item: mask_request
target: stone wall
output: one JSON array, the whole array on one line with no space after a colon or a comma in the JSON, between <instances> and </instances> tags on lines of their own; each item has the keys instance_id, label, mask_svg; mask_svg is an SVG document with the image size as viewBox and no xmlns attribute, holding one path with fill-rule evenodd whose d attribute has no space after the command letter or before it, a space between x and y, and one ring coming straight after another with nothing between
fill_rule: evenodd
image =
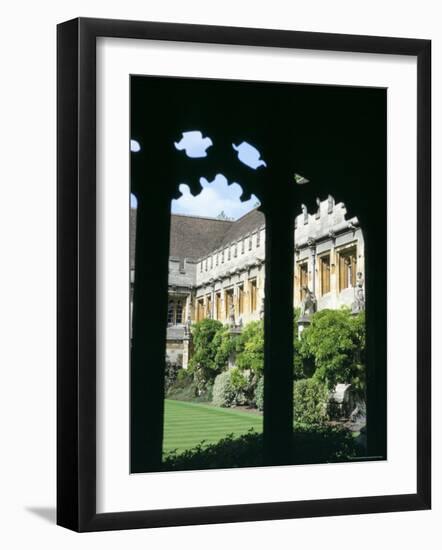
<instances>
[{"instance_id":1,"label":"stone wall","mask_svg":"<svg viewBox=\"0 0 442 550\"><path fill-rule=\"evenodd\" d=\"M364 243L362 231L356 217L346 220L347 211L343 203L335 204L331 197L321 202L317 211L313 214L308 213L305 208L303 214L297 216L295 224L295 255L294 306L299 307L302 301L302 280L301 265L307 265L308 277L308 287L316 296L318 310L327 308L336 309L342 306L351 307L355 299L355 279L357 273L361 273L364 280ZM355 258L345 277L341 274L342 269L347 269L339 259L345 257L349 260ZM329 271L328 282L325 281L323 260L327 260L327 264ZM327 282L327 287L323 288L323 282Z\"/></svg>"},{"instance_id":2,"label":"stone wall","mask_svg":"<svg viewBox=\"0 0 442 550\"><path fill-rule=\"evenodd\" d=\"M181 259L177 257L169 257L169 273L168 278L169 286L173 286L190 288L196 285L196 261L187 259L188 258Z\"/></svg>"},{"instance_id":3,"label":"stone wall","mask_svg":"<svg viewBox=\"0 0 442 550\"><path fill-rule=\"evenodd\" d=\"M234 309L233 313L236 324L245 324L253 320L258 320L262 314L261 310L264 296L264 268L263 259L253 264L229 270L223 275L215 279L210 279L196 289L195 308L199 308L197 303L203 301L206 315L223 322L230 322L232 310L229 306L232 296Z\"/></svg>"},{"instance_id":4,"label":"stone wall","mask_svg":"<svg viewBox=\"0 0 442 550\"><path fill-rule=\"evenodd\" d=\"M224 322L229 322L231 313L228 303L232 292L235 322L244 324L260 318L262 304L264 296L264 283L265 271L264 267L265 249L265 225L250 233L246 234L241 238L222 247L198 261L196 273L196 284L195 307L199 307L197 302L203 300L205 310L207 315Z\"/></svg>"},{"instance_id":5,"label":"stone wall","mask_svg":"<svg viewBox=\"0 0 442 550\"><path fill-rule=\"evenodd\" d=\"M166 357L168 361L172 364L178 365L182 367L183 365L183 353L184 355L183 340L169 340L168 338L166 349ZM185 366L187 367L187 357Z\"/></svg>"},{"instance_id":6,"label":"stone wall","mask_svg":"<svg viewBox=\"0 0 442 550\"><path fill-rule=\"evenodd\" d=\"M214 250L212 254L200 259L197 264L196 279L196 286L199 287L207 284L212 280L228 277L233 273L241 271L245 271L251 267L260 263L265 259L265 226L262 226L252 233L248 234L220 249Z\"/></svg>"},{"instance_id":7,"label":"stone wall","mask_svg":"<svg viewBox=\"0 0 442 550\"><path fill-rule=\"evenodd\" d=\"M295 218L294 285L294 307L300 307L302 300L302 279L300 271L301 264L306 264L308 273L307 286L316 296L318 309L330 308L336 309L342 306L351 306L355 299L354 275L347 275L345 285L339 275L342 270L339 260L340 256L355 256L355 262L349 269L361 273L364 279L364 245L363 236L357 218L346 219L347 210L343 203L335 203L331 196L322 201L318 201L318 209L310 214L303 205L302 213ZM192 320L200 318L196 313L198 301L203 300L203 314L228 323L229 315L226 307L227 293L233 289L235 320L244 323L261 318L264 295L265 263L265 225L254 231L198 260L196 264L196 292L192 302L193 313ZM250 283L255 280L257 285L256 308L251 309ZM327 283L323 270L323 263L328 257L329 279ZM239 295L241 287L245 293L242 311L239 306ZM219 309L215 306L217 293L222 301ZM323 282L328 284L323 289Z\"/></svg>"}]
</instances>

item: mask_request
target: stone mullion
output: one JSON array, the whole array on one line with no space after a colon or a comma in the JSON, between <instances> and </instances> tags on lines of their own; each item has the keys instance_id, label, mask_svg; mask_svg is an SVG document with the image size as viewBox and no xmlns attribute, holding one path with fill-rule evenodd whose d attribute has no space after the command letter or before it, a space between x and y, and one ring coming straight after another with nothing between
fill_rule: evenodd
<instances>
[{"instance_id":1,"label":"stone mullion","mask_svg":"<svg viewBox=\"0 0 442 550\"><path fill-rule=\"evenodd\" d=\"M246 274L246 277L244 281L244 292L245 294L244 299L245 297L244 304L244 310L247 315L250 315L250 284L248 276Z\"/></svg>"},{"instance_id":2,"label":"stone mullion","mask_svg":"<svg viewBox=\"0 0 442 550\"><path fill-rule=\"evenodd\" d=\"M264 355L264 464L290 464L292 460L293 422L293 276L294 218L290 200L281 190L279 195L275 195L273 203L267 206L266 217L266 263L264 332L265 336ZM277 174L277 179L282 176Z\"/></svg>"},{"instance_id":3,"label":"stone mullion","mask_svg":"<svg viewBox=\"0 0 442 550\"><path fill-rule=\"evenodd\" d=\"M337 280L338 275L337 256L335 248L334 241L330 248L330 292L334 300L336 299L338 293L338 289Z\"/></svg>"},{"instance_id":4,"label":"stone mullion","mask_svg":"<svg viewBox=\"0 0 442 550\"><path fill-rule=\"evenodd\" d=\"M318 271L318 262L316 244L312 239L312 243L309 245L310 251L310 257L312 277L311 286L310 290L312 291L313 295L317 296L318 288L319 288L318 283L318 279L317 275Z\"/></svg>"},{"instance_id":5,"label":"stone mullion","mask_svg":"<svg viewBox=\"0 0 442 550\"><path fill-rule=\"evenodd\" d=\"M158 469L161 465L162 455L164 404L165 335L163 328L167 326L168 290L169 232L157 232L157 226L168 227L170 217L170 200L164 196L155 197L154 201L148 194L138 193L138 199L136 241L136 252L133 307L133 340L131 352L131 472L144 472ZM152 323L152 311L156 316L155 323ZM151 288L156 288L153 294ZM150 261L153 256L155 262ZM153 240L152 235L157 235Z\"/></svg>"},{"instance_id":6,"label":"stone mullion","mask_svg":"<svg viewBox=\"0 0 442 550\"><path fill-rule=\"evenodd\" d=\"M366 353L367 413L367 450L369 456L385 456L386 450L386 365L386 351L387 347L386 328L386 273L387 269L386 240L376 238L376 233L367 227L365 243L365 262L368 267L365 276L365 289Z\"/></svg>"},{"instance_id":7,"label":"stone mullion","mask_svg":"<svg viewBox=\"0 0 442 550\"><path fill-rule=\"evenodd\" d=\"M214 285L212 285L211 290L211 310L210 317L213 319L217 318L216 317L216 313L215 308L216 310L215 297L215 289Z\"/></svg>"},{"instance_id":8,"label":"stone mullion","mask_svg":"<svg viewBox=\"0 0 442 550\"><path fill-rule=\"evenodd\" d=\"M190 318L191 321L191 293L190 293L186 296L186 300L185 319L186 324Z\"/></svg>"}]
</instances>

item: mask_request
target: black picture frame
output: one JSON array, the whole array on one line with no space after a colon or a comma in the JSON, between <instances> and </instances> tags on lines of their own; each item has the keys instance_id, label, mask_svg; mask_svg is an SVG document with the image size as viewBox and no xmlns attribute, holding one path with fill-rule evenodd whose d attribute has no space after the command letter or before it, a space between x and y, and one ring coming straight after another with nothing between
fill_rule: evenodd
<instances>
[{"instance_id":1,"label":"black picture frame","mask_svg":"<svg viewBox=\"0 0 442 550\"><path fill-rule=\"evenodd\" d=\"M431 330L431 273L431 173L431 42L427 40L258 29L80 18L58 24L57 130L58 146L57 152L58 206L57 278L57 524L78 532L280 519L429 509L431 505ZM341 52L389 54L417 57L417 360L417 492L413 494L262 503L106 513L96 513L96 255L96 37L108 37L220 44L293 48Z\"/></svg>"}]
</instances>

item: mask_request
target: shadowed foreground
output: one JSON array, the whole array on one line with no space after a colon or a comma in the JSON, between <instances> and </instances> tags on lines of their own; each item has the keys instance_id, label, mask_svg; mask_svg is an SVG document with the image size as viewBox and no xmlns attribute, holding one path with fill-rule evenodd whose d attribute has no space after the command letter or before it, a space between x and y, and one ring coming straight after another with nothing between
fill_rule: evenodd
<instances>
[{"instance_id":1,"label":"shadowed foreground","mask_svg":"<svg viewBox=\"0 0 442 550\"><path fill-rule=\"evenodd\" d=\"M165 440L162 471L180 470L193 470L219 468L251 467L264 466L262 426L262 416L241 411L217 408L209 405L166 400L165 417ZM293 453L291 464L306 464L340 462L358 459L358 455L363 452L350 432L342 427L326 425L306 425L298 424L294 426L293 439Z\"/></svg>"}]
</instances>

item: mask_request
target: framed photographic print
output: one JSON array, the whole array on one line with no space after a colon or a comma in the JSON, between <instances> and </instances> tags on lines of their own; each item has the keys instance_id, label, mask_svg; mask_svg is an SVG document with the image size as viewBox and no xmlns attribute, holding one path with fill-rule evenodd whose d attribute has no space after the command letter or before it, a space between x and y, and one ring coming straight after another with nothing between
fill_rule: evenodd
<instances>
[{"instance_id":1,"label":"framed photographic print","mask_svg":"<svg viewBox=\"0 0 442 550\"><path fill-rule=\"evenodd\" d=\"M424 40L79 18L58 26L58 524L77 531L89 531L426 509L430 505L430 41Z\"/></svg>"}]
</instances>

